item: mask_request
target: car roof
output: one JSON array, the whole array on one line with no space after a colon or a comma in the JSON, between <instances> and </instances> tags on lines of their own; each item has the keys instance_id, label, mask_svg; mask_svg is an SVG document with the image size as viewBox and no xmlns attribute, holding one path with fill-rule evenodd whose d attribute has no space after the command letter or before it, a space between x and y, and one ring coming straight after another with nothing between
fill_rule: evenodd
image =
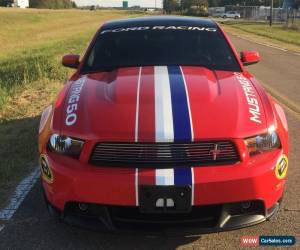
<instances>
[{"instance_id":1,"label":"car roof","mask_svg":"<svg viewBox=\"0 0 300 250\"><path fill-rule=\"evenodd\" d=\"M190 17L170 16L153 16L149 17L140 17L136 18L122 19L110 21L106 23L102 26L102 29L114 29L123 27L144 26L160 26L158 25L165 26L178 26L182 25L187 26L204 26L208 28L217 28L216 22L212 21L214 20L195 17Z\"/></svg>"}]
</instances>

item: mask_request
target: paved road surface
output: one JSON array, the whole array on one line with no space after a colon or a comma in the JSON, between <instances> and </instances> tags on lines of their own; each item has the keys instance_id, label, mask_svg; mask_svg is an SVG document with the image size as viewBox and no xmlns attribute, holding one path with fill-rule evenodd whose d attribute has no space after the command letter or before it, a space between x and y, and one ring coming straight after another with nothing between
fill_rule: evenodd
<instances>
[{"instance_id":1,"label":"paved road surface","mask_svg":"<svg viewBox=\"0 0 300 250\"><path fill-rule=\"evenodd\" d=\"M235 36L231 36L231 39L235 46L238 51L247 50L255 50L260 52L261 58L261 62L252 66L248 66L251 72L253 72L255 76L273 89L279 94L292 102L298 106L300 111L300 54L288 51L284 51L277 49L258 44L239 38Z\"/></svg>"},{"instance_id":2,"label":"paved road surface","mask_svg":"<svg viewBox=\"0 0 300 250\"><path fill-rule=\"evenodd\" d=\"M253 227L229 232L210 234L199 237L188 237L190 238L179 237L163 236L155 238L133 234L129 235L123 235L105 234L87 231L61 224L49 218L44 206L38 183L34 188L12 219L6 224L4 229L0 233L0 249L114 249L173 249L177 248L182 249L186 248L201 249L238 249L240 246L240 237L246 235L291 235L300 236L300 182L300 173L299 169L300 155L300 115L286 108L290 131L290 144L291 148L289 173L288 174L288 183L286 189L286 195L280 211L272 220ZM260 64L254 66L250 66L249 70L254 73L257 77L269 85L278 92L282 94L300 106L300 57L290 52L285 52L246 41L236 37L231 37L238 50L245 50L249 49L258 50L261 54L263 59Z\"/></svg>"}]
</instances>

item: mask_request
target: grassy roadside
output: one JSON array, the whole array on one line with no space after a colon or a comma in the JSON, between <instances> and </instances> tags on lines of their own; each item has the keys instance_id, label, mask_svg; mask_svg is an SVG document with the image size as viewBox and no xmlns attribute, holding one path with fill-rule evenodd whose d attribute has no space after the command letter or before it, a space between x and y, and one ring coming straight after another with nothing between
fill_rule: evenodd
<instances>
[{"instance_id":1,"label":"grassy roadside","mask_svg":"<svg viewBox=\"0 0 300 250\"><path fill-rule=\"evenodd\" d=\"M225 30L227 32L237 35L242 36L250 40L254 40L257 42L265 43L273 45L297 52L300 52L300 31L294 30L287 30L283 29L281 24L273 25L271 29L266 23L253 23L243 22L227 21L217 20Z\"/></svg>"},{"instance_id":2,"label":"grassy roadside","mask_svg":"<svg viewBox=\"0 0 300 250\"><path fill-rule=\"evenodd\" d=\"M66 78L67 71L57 64L57 63L63 53L81 53L101 23L109 19L120 18L137 15L138 14L122 11L109 10L100 11L60 10L39 10L31 9L25 10L0 8L0 22L1 26L0 33L0 110L2 109L7 97L12 96L17 87L44 78L56 80L61 80Z\"/></svg>"},{"instance_id":3,"label":"grassy roadside","mask_svg":"<svg viewBox=\"0 0 300 250\"><path fill-rule=\"evenodd\" d=\"M100 24L109 19L124 18L139 15L135 13L120 11L104 11L56 10L31 10L9 9L0 8L0 136L1 140L0 147L0 209L4 207L13 189L20 179L37 165L37 136L39 117L42 110L53 101L64 81L71 72L59 65L61 56L66 53L82 53L93 35Z\"/></svg>"}]
</instances>

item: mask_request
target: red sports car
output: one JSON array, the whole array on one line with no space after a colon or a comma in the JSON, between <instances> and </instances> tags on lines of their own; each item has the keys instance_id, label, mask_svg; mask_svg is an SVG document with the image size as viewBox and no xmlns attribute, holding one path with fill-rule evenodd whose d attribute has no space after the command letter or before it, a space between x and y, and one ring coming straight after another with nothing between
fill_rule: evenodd
<instances>
[{"instance_id":1,"label":"red sports car","mask_svg":"<svg viewBox=\"0 0 300 250\"><path fill-rule=\"evenodd\" d=\"M49 211L64 221L93 228L112 230L145 228L157 231L170 227L191 228L204 232L226 230L252 225L266 220L277 211L283 194L288 164L288 132L287 123L283 109L272 97L268 95L254 77L243 66L259 62L259 53L251 51L242 51L239 57L226 35L216 22L207 19L161 16L112 21L104 24L96 34L82 59L77 55L63 56L62 65L77 69L59 94L54 104L46 108L42 114L39 130L39 148L42 185Z\"/></svg>"}]
</instances>

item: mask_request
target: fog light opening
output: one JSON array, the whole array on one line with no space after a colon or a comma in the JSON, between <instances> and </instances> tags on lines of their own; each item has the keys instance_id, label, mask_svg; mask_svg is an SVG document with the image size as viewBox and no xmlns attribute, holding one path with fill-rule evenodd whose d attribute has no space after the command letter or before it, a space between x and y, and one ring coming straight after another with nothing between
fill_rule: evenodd
<instances>
[{"instance_id":1,"label":"fog light opening","mask_svg":"<svg viewBox=\"0 0 300 250\"><path fill-rule=\"evenodd\" d=\"M243 202L242 201L241 206L243 210L247 210L251 208L252 204L252 202L248 201L250 202Z\"/></svg>"},{"instance_id":2,"label":"fog light opening","mask_svg":"<svg viewBox=\"0 0 300 250\"><path fill-rule=\"evenodd\" d=\"M78 207L81 211L86 212L88 209L88 204L84 203L80 203L79 202Z\"/></svg>"}]
</instances>

